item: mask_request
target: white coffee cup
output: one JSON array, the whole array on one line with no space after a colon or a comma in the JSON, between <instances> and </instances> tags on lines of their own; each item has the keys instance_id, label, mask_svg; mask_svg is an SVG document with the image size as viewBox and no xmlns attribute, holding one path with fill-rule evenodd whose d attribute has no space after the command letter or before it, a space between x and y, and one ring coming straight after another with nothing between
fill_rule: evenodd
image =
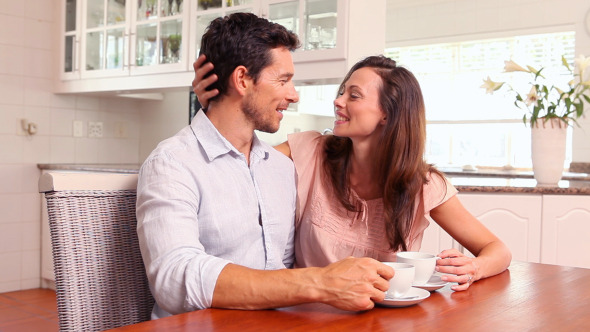
<instances>
[{"instance_id":1,"label":"white coffee cup","mask_svg":"<svg viewBox=\"0 0 590 332\"><path fill-rule=\"evenodd\" d=\"M426 284L431 277L434 272L436 264L437 259L438 259L436 255L426 253L405 251L407 252L397 252L397 262L410 264L415 266L415 274L414 281L413 285L422 285Z\"/></svg>"},{"instance_id":2,"label":"white coffee cup","mask_svg":"<svg viewBox=\"0 0 590 332\"><path fill-rule=\"evenodd\" d=\"M396 298L403 297L411 288L414 279L415 269L413 265L405 263L391 262L384 262L385 265L391 266L394 270L394 276L389 281L389 288L386 293L386 298Z\"/></svg>"}]
</instances>

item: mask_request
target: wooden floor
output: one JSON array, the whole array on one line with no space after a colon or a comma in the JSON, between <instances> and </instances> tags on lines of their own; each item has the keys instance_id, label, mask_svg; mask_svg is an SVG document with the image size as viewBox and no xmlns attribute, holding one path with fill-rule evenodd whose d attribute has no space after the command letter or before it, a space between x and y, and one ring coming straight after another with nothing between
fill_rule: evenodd
<instances>
[{"instance_id":1,"label":"wooden floor","mask_svg":"<svg viewBox=\"0 0 590 332\"><path fill-rule=\"evenodd\" d=\"M33 289L28 290L0 293L0 332L25 331L41 331L46 332L55 331L59 331L56 301L56 296L54 290L44 289Z\"/></svg>"}]
</instances>

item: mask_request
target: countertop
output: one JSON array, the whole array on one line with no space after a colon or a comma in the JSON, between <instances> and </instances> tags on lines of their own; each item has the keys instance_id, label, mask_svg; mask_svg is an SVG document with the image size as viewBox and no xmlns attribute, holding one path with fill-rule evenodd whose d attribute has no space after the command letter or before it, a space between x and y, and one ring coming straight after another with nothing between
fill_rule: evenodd
<instances>
[{"instance_id":1,"label":"countertop","mask_svg":"<svg viewBox=\"0 0 590 332\"><path fill-rule=\"evenodd\" d=\"M448 177L451 182L460 192L467 193L512 193L535 194L580 195L590 195L590 174L584 173L578 173L564 172L562 179L557 186L538 186L531 171L501 170L486 170L466 171L458 168L439 168ZM98 172L127 173L138 173L140 165L136 164L38 164L38 169L45 170L75 171Z\"/></svg>"},{"instance_id":2,"label":"countertop","mask_svg":"<svg viewBox=\"0 0 590 332\"><path fill-rule=\"evenodd\" d=\"M140 166L139 164L37 164L38 168L42 170L54 170L65 171L88 172L97 172L120 173L137 174L139 170Z\"/></svg>"},{"instance_id":3,"label":"countertop","mask_svg":"<svg viewBox=\"0 0 590 332\"><path fill-rule=\"evenodd\" d=\"M540 194L577 195L590 195L590 174L582 173L564 172L561 181L558 182L557 186L542 186L537 184L532 171L504 170L485 170L465 171L458 167L456 168L438 168L448 177L451 182L460 192L499 193L517 193Z\"/></svg>"}]
</instances>

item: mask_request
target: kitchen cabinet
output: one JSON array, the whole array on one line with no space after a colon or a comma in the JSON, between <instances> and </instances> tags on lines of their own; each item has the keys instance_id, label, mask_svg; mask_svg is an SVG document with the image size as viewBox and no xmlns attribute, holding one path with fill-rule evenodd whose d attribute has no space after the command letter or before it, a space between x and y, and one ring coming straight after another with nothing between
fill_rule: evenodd
<instances>
[{"instance_id":1,"label":"kitchen cabinet","mask_svg":"<svg viewBox=\"0 0 590 332\"><path fill-rule=\"evenodd\" d=\"M541 248L541 215L542 195L523 194L477 193L459 193L458 197L465 208L469 211L508 246L512 253L513 259L531 262L540 262ZM446 249L455 248L472 257L471 253L455 240L432 220L430 226L425 230L421 248L421 252L438 253Z\"/></svg>"},{"instance_id":2,"label":"kitchen cabinet","mask_svg":"<svg viewBox=\"0 0 590 332\"><path fill-rule=\"evenodd\" d=\"M510 248L514 260L590 268L590 258L587 254L590 250L590 195L509 194L497 193L460 193L458 197L466 208ZM425 233L421 251L439 251L449 244L448 236L437 224L429 226ZM453 241L453 246L458 248L466 254L473 257L471 253Z\"/></svg>"},{"instance_id":3,"label":"kitchen cabinet","mask_svg":"<svg viewBox=\"0 0 590 332\"><path fill-rule=\"evenodd\" d=\"M80 15L81 11L80 0L66 0L61 2L60 12L63 13L63 20L60 31L60 42L62 46L60 49L60 78L66 80L80 78L79 61L80 27L81 23Z\"/></svg>"},{"instance_id":4,"label":"kitchen cabinet","mask_svg":"<svg viewBox=\"0 0 590 332\"><path fill-rule=\"evenodd\" d=\"M490 193L486 194L474 193L462 193L458 196L464 207L469 211L506 244L511 251L514 260L533 262L540 262L541 252L541 238L542 206L543 199L542 195L520 194L502 194Z\"/></svg>"},{"instance_id":5,"label":"kitchen cabinet","mask_svg":"<svg viewBox=\"0 0 590 332\"><path fill-rule=\"evenodd\" d=\"M294 64L315 61L325 61L345 58L346 35L346 25L349 2L340 0L268 0L265 11L270 21L281 24L298 35L301 42L301 48L294 55Z\"/></svg>"},{"instance_id":6,"label":"kitchen cabinet","mask_svg":"<svg viewBox=\"0 0 590 332\"><path fill-rule=\"evenodd\" d=\"M182 71L187 69L187 53L182 46L182 36L188 34L187 15L184 11L183 0L140 0L136 1L114 0L86 0L82 2L81 47L81 78L109 77Z\"/></svg>"},{"instance_id":7,"label":"kitchen cabinet","mask_svg":"<svg viewBox=\"0 0 590 332\"><path fill-rule=\"evenodd\" d=\"M294 80L301 84L338 84L352 64L365 56L383 53L385 40L385 11L366 11L366 7L385 8L385 0L171 0L62 0L60 38L60 78L56 84L56 93L77 93L108 92L120 95L132 94L136 92L152 92L157 89L189 87L193 77L192 63L199 53L201 37L211 20L235 12L251 12L283 25L299 34L303 46L293 54L296 73Z\"/></svg>"},{"instance_id":8,"label":"kitchen cabinet","mask_svg":"<svg viewBox=\"0 0 590 332\"><path fill-rule=\"evenodd\" d=\"M190 53L192 59L196 59L199 54L202 36L210 22L219 17L223 17L232 13L239 12L246 12L260 15L261 1L257 0L191 0L190 13L190 31L195 33L190 38Z\"/></svg>"},{"instance_id":9,"label":"kitchen cabinet","mask_svg":"<svg viewBox=\"0 0 590 332\"><path fill-rule=\"evenodd\" d=\"M543 207L542 250L541 263L564 265L579 267L590 268L590 195L543 195Z\"/></svg>"},{"instance_id":10,"label":"kitchen cabinet","mask_svg":"<svg viewBox=\"0 0 590 332\"><path fill-rule=\"evenodd\" d=\"M124 92L128 90L182 86L189 86L191 80L189 75L180 76L175 79L170 74L180 73L188 74L189 63L188 48L184 46L189 27L188 11L183 0L139 0L135 1L115 0L62 0L61 17L62 26L61 47L61 74L56 93L115 91ZM156 75L168 73L168 77ZM146 75L153 75L148 79L144 79Z\"/></svg>"},{"instance_id":11,"label":"kitchen cabinet","mask_svg":"<svg viewBox=\"0 0 590 332\"><path fill-rule=\"evenodd\" d=\"M435 254L435 255L446 249L455 248L459 248L459 244L441 227L434 221L430 218L430 225L426 229L423 234L422 244L421 245L420 252Z\"/></svg>"},{"instance_id":12,"label":"kitchen cabinet","mask_svg":"<svg viewBox=\"0 0 590 332\"><path fill-rule=\"evenodd\" d=\"M345 59L346 27L348 1L340 0L253 0L231 1L199 0L193 0L191 17L195 17L192 31L196 32L194 39L194 51L190 53L196 58L198 56L201 37L210 21L216 18L236 12L250 12L284 26L289 30L294 32L299 36L301 43L301 48L294 53L294 63L334 60L334 59Z\"/></svg>"},{"instance_id":13,"label":"kitchen cabinet","mask_svg":"<svg viewBox=\"0 0 590 332\"><path fill-rule=\"evenodd\" d=\"M296 70L294 78L297 84L306 85L331 84L339 84L352 65L361 59L371 55L382 54L385 48L385 0L346 1L342 0L310 0L288 1L269 0L268 9L269 19L282 24L297 31L303 46L292 55ZM373 11L366 8L372 8L383 9Z\"/></svg>"}]
</instances>

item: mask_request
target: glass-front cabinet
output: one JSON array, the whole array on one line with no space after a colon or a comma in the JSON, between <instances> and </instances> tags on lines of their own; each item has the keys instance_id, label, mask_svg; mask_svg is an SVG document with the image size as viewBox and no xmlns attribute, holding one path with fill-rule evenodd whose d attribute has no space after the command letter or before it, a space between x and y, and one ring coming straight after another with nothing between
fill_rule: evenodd
<instances>
[{"instance_id":1,"label":"glass-front cabinet","mask_svg":"<svg viewBox=\"0 0 590 332\"><path fill-rule=\"evenodd\" d=\"M125 65L126 47L126 43L128 39L128 18L126 4L125 0L103 0L97 1L90 0L84 1L83 8L83 34L81 58L82 62L81 73L83 77L110 75L116 74L124 76L123 69Z\"/></svg>"},{"instance_id":2,"label":"glass-front cabinet","mask_svg":"<svg viewBox=\"0 0 590 332\"><path fill-rule=\"evenodd\" d=\"M181 71L187 71L187 51L185 51L183 36L188 34L188 14L184 9L184 0L62 0L64 14L62 79L110 77Z\"/></svg>"},{"instance_id":3,"label":"glass-front cabinet","mask_svg":"<svg viewBox=\"0 0 590 332\"><path fill-rule=\"evenodd\" d=\"M315 65L323 67L332 60L345 63L347 36L346 25L350 3L346 0L61 0L60 38L62 43L60 64L62 84L57 88L58 92L71 92L145 89L181 86L192 75L192 64L199 54L201 38L211 20L236 12L250 12L282 25L298 34L302 47L292 55L300 77L314 77L322 74L323 70L318 71ZM166 74L165 80L160 80L163 76L132 80L135 75ZM341 65L332 72L343 73L347 69ZM108 82L105 78L118 78ZM127 77L123 82L120 77Z\"/></svg>"},{"instance_id":4,"label":"glass-front cabinet","mask_svg":"<svg viewBox=\"0 0 590 332\"><path fill-rule=\"evenodd\" d=\"M60 50L61 54L60 68L63 78L68 79L76 79L80 77L79 73L80 55L79 57L80 29L80 11L79 0L66 0L62 2L61 11L63 15L62 25L60 25L61 39L62 46Z\"/></svg>"},{"instance_id":5,"label":"glass-front cabinet","mask_svg":"<svg viewBox=\"0 0 590 332\"><path fill-rule=\"evenodd\" d=\"M194 24L190 31L195 31L194 46L191 52L196 58L199 52L201 38L207 26L213 19L237 12L251 12L281 25L298 34L302 44L294 57L294 62L303 61L325 60L344 57L344 11L347 1L339 0L193 0L193 12L191 18ZM340 13L341 19L337 19Z\"/></svg>"},{"instance_id":6,"label":"glass-front cabinet","mask_svg":"<svg viewBox=\"0 0 590 332\"><path fill-rule=\"evenodd\" d=\"M260 15L261 0L192 0L191 5L191 27L190 31L195 33L191 38L190 53L193 61L197 58L200 50L201 38L210 22L216 18L225 16L235 12L248 12Z\"/></svg>"},{"instance_id":7,"label":"glass-front cabinet","mask_svg":"<svg viewBox=\"0 0 590 332\"><path fill-rule=\"evenodd\" d=\"M334 0L269 0L268 5L268 19L284 26L288 29L297 33L300 38L302 45L301 52L336 49L338 45L338 12L338 7L344 5L342 1Z\"/></svg>"},{"instance_id":8,"label":"glass-front cabinet","mask_svg":"<svg viewBox=\"0 0 590 332\"><path fill-rule=\"evenodd\" d=\"M188 36L188 18L185 1L181 0L131 0L134 6L133 13L131 58L130 63L132 73L147 73L181 71L187 70L187 54L185 44L190 41L184 37Z\"/></svg>"},{"instance_id":9,"label":"glass-front cabinet","mask_svg":"<svg viewBox=\"0 0 590 332\"><path fill-rule=\"evenodd\" d=\"M345 18L346 2L341 0L268 0L267 7L268 19L284 26L288 29L297 33L301 42L301 47L294 55L294 62L319 61L334 59L341 59L345 57L344 47L345 41Z\"/></svg>"}]
</instances>

